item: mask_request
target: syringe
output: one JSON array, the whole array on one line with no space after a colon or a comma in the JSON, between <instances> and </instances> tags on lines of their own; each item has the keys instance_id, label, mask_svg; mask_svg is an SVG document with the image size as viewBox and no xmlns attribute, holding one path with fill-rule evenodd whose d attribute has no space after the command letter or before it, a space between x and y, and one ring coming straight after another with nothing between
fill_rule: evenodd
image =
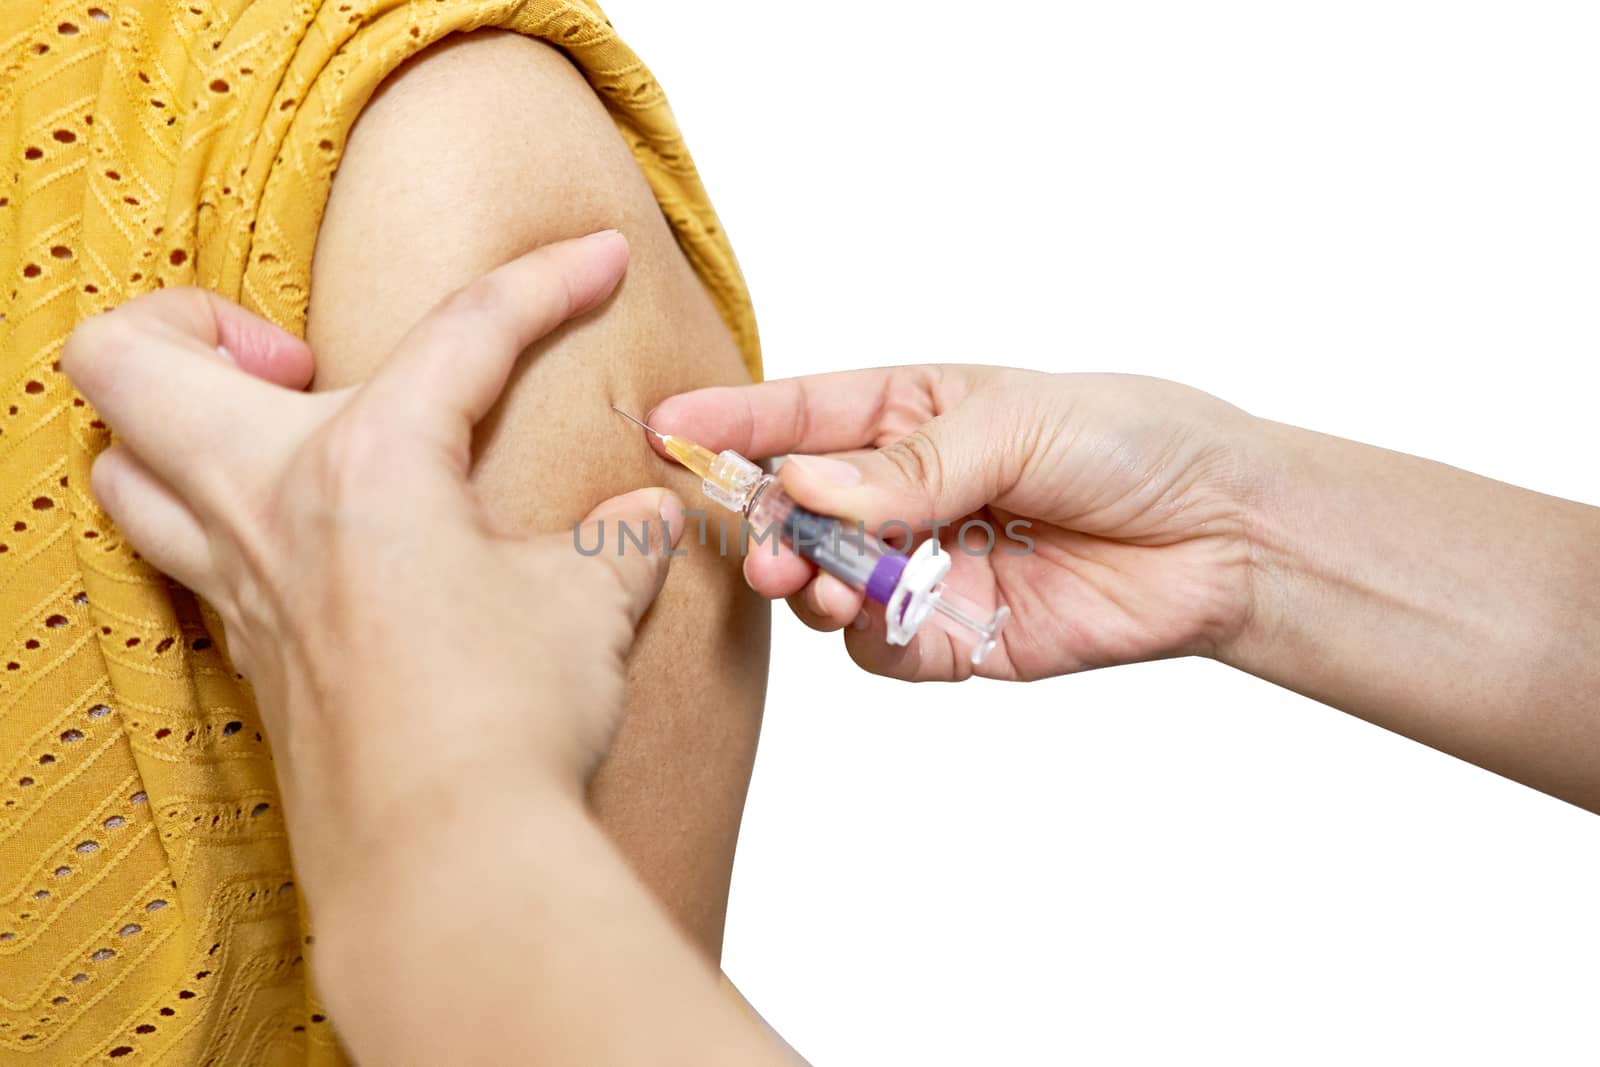
<instances>
[{"instance_id":1,"label":"syringe","mask_svg":"<svg viewBox=\"0 0 1600 1067\"><path fill-rule=\"evenodd\" d=\"M944 585L953 557L931 537L908 556L892 550L862 527L800 507L782 488L777 478L730 449L717 454L683 437L662 433L612 405L613 410L657 438L676 461L702 478L702 493L716 503L745 517L749 528L759 539L773 529L795 552L884 607L888 642L904 647L931 616L941 619L947 631L973 643L970 660L975 667L993 648L1010 612L1003 603L990 615Z\"/></svg>"}]
</instances>

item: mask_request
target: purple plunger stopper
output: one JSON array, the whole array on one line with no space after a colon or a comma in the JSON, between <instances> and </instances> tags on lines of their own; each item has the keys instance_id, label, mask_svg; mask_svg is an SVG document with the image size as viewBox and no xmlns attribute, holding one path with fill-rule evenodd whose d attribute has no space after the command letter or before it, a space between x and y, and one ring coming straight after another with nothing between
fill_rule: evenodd
<instances>
[{"instance_id":1,"label":"purple plunger stopper","mask_svg":"<svg viewBox=\"0 0 1600 1067\"><path fill-rule=\"evenodd\" d=\"M881 604L887 604L907 564L907 557L893 552L886 551L877 562L866 583L865 592L866 597Z\"/></svg>"}]
</instances>

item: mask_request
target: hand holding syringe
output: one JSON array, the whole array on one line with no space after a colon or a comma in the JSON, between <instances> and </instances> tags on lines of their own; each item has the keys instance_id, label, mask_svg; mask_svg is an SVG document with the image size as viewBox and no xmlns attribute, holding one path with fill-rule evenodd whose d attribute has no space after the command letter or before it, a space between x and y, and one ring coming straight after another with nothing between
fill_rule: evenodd
<instances>
[{"instance_id":1,"label":"hand holding syringe","mask_svg":"<svg viewBox=\"0 0 1600 1067\"><path fill-rule=\"evenodd\" d=\"M751 551L743 564L747 581L763 596L788 599L794 612L812 628L842 631L851 659L872 673L912 680L954 680L972 676L1024 680L1115 664L1212 651L1237 632L1252 596L1240 507L1226 464L1257 423L1239 409L1175 383L1123 375L1054 375L998 366L909 366L805 376L735 388L706 389L667 398L645 417L655 429L757 459L787 454L778 476L787 494L810 512L864 521L868 530L894 529L897 519L929 532L937 522L946 531L940 557L954 563L947 581L983 609L970 613L980 629L1002 604L1011 614L992 651L974 667L968 642L943 631L941 612L903 648L886 641L886 621L857 588L790 552ZM996 541L987 551L958 532L972 521L986 522ZM855 626L866 604L869 626Z\"/></svg>"},{"instance_id":2,"label":"hand holding syringe","mask_svg":"<svg viewBox=\"0 0 1600 1067\"><path fill-rule=\"evenodd\" d=\"M948 551L941 551L937 539L929 539L908 556L898 553L865 531L863 522L852 525L838 518L819 514L797 505L771 475L730 449L717 454L683 437L662 433L612 405L613 410L653 435L676 461L702 478L702 491L711 501L742 515L758 539L773 533L802 557L884 607L888 642L906 646L927 621L934 619L970 647L970 663L977 667L993 648L1010 611L1003 605L987 613L944 586L952 558Z\"/></svg>"}]
</instances>

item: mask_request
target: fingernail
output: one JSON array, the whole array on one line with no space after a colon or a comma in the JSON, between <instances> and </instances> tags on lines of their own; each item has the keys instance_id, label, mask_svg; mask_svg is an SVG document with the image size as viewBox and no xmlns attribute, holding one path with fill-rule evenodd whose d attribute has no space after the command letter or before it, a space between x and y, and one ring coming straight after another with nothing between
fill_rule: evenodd
<instances>
[{"instance_id":1,"label":"fingernail","mask_svg":"<svg viewBox=\"0 0 1600 1067\"><path fill-rule=\"evenodd\" d=\"M810 455L791 455L785 462L794 464L802 470L826 484L841 487L858 486L863 480L859 469L850 463L826 457Z\"/></svg>"},{"instance_id":2,"label":"fingernail","mask_svg":"<svg viewBox=\"0 0 1600 1067\"><path fill-rule=\"evenodd\" d=\"M807 592L807 601L812 610L819 615L830 615L827 600L832 596L837 600L837 594L830 594L830 589L841 587L848 596L849 589L840 579L826 572L822 572L809 584Z\"/></svg>"},{"instance_id":3,"label":"fingernail","mask_svg":"<svg viewBox=\"0 0 1600 1067\"><path fill-rule=\"evenodd\" d=\"M807 607L816 615L821 616L826 615L826 609L823 603L821 593L820 580L815 580L809 584L806 590L804 599Z\"/></svg>"},{"instance_id":4,"label":"fingernail","mask_svg":"<svg viewBox=\"0 0 1600 1067\"><path fill-rule=\"evenodd\" d=\"M676 547L683 531L683 508L681 503L675 495L669 492L663 496L659 508L659 512L667 533L667 542L670 547Z\"/></svg>"},{"instance_id":5,"label":"fingernail","mask_svg":"<svg viewBox=\"0 0 1600 1067\"><path fill-rule=\"evenodd\" d=\"M625 239L620 230L613 228L609 228L585 236L582 240L595 242L615 240L616 239Z\"/></svg>"},{"instance_id":6,"label":"fingernail","mask_svg":"<svg viewBox=\"0 0 1600 1067\"><path fill-rule=\"evenodd\" d=\"M868 613L863 609L858 614L851 624L852 628L857 631L861 631L867 629L870 625L870 619Z\"/></svg>"},{"instance_id":7,"label":"fingernail","mask_svg":"<svg viewBox=\"0 0 1600 1067\"><path fill-rule=\"evenodd\" d=\"M660 429L659 423L664 415L670 417L672 411L674 396L664 398L644 412L641 418L648 425Z\"/></svg>"},{"instance_id":8,"label":"fingernail","mask_svg":"<svg viewBox=\"0 0 1600 1067\"><path fill-rule=\"evenodd\" d=\"M227 362L231 365L238 366L237 361L228 349L223 344L217 344L216 349L217 353Z\"/></svg>"}]
</instances>

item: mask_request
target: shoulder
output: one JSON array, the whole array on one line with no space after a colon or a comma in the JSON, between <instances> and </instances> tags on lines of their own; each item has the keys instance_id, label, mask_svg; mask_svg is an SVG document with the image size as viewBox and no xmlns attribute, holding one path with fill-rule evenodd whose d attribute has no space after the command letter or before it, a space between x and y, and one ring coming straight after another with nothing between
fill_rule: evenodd
<instances>
[{"instance_id":1,"label":"shoulder","mask_svg":"<svg viewBox=\"0 0 1600 1067\"><path fill-rule=\"evenodd\" d=\"M504 31L479 31L445 39L407 62L385 81L367 104L348 139L337 177L347 199L373 195L417 209L446 208L473 217L503 217L521 202L570 196L580 188L597 206L616 207L646 185L604 106L581 74L560 51L540 41ZM549 204L538 204L541 214L548 214Z\"/></svg>"},{"instance_id":2,"label":"shoulder","mask_svg":"<svg viewBox=\"0 0 1600 1067\"><path fill-rule=\"evenodd\" d=\"M537 40L502 31L479 31L448 38L419 54L392 74L367 103L347 140L320 226L313 266L308 337L320 352L331 328L354 336L363 351L389 351L411 320L444 294L533 247L609 227L624 228L633 244L672 243L650 188L608 113L580 72L556 49ZM354 309L406 309L407 321L357 321ZM347 368L359 378L375 368L363 365ZM647 257L635 255L635 267L649 270Z\"/></svg>"}]
</instances>

